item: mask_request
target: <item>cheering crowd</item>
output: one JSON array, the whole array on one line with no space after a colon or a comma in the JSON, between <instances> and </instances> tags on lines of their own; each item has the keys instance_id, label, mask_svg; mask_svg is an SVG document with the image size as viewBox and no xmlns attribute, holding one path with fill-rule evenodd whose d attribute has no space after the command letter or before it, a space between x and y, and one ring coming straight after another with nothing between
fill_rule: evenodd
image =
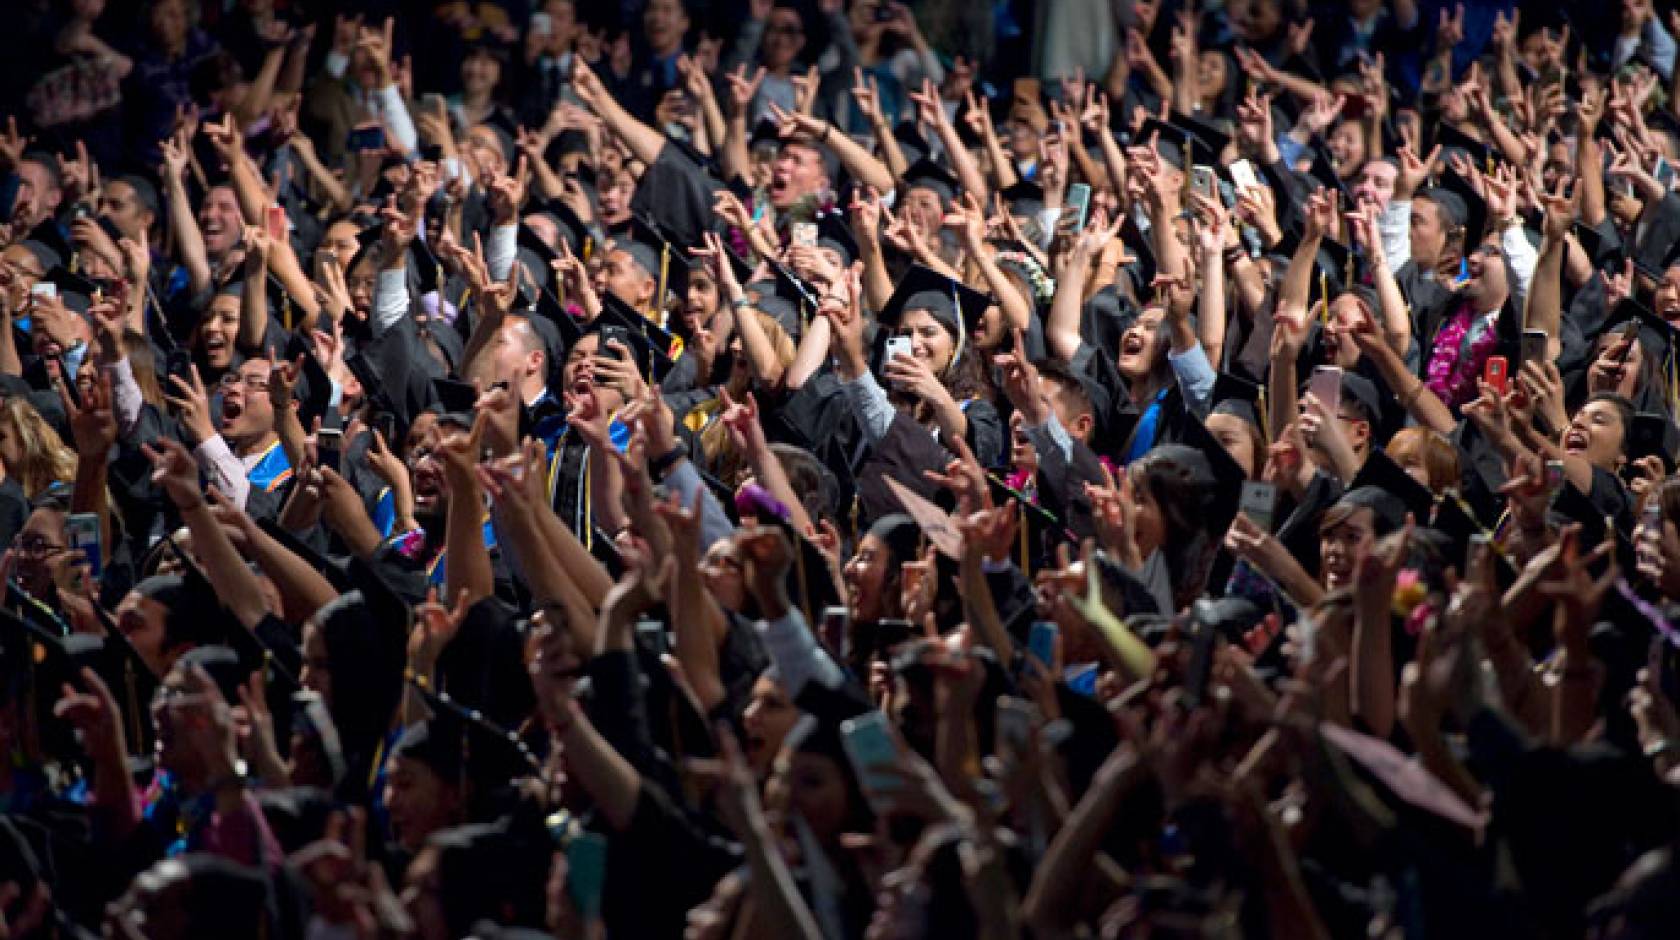
<instances>
[{"instance_id":1,"label":"cheering crowd","mask_svg":"<svg viewBox=\"0 0 1680 940\"><path fill-rule=\"evenodd\" d=\"M350 0L14 0L0 50L0 937L397 938L1680 937L1680 78L1671 5L1390 0L709 0Z\"/></svg>"}]
</instances>

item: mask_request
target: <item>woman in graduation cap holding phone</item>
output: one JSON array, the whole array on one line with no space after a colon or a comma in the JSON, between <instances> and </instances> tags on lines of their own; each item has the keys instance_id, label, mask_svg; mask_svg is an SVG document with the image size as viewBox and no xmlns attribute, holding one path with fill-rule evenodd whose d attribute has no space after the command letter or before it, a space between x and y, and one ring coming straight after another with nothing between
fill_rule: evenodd
<instances>
[{"instance_id":1,"label":"woman in graduation cap holding phone","mask_svg":"<svg viewBox=\"0 0 1680 940\"><path fill-rule=\"evenodd\" d=\"M990 298L930 269L916 265L905 275L878 318L883 329L890 331L881 368L894 400L910 406L917 421L932 428L941 439L964 438L984 467L999 466L1005 454L1004 425L993 402L990 372L975 344L973 331L992 304Z\"/></svg>"}]
</instances>

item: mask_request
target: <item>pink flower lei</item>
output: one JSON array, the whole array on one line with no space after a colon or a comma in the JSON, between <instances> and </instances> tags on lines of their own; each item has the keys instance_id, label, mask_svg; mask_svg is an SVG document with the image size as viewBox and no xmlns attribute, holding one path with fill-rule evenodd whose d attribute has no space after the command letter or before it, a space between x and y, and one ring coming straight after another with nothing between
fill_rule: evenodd
<instances>
[{"instance_id":1,"label":"pink flower lei","mask_svg":"<svg viewBox=\"0 0 1680 940\"><path fill-rule=\"evenodd\" d=\"M1456 409L1473 398L1476 390L1475 382L1488 356L1498 340L1497 331L1490 327L1470 345L1466 356L1465 339L1477 317L1470 307L1464 306L1442 328L1437 335L1427 367L1425 384L1448 406Z\"/></svg>"}]
</instances>

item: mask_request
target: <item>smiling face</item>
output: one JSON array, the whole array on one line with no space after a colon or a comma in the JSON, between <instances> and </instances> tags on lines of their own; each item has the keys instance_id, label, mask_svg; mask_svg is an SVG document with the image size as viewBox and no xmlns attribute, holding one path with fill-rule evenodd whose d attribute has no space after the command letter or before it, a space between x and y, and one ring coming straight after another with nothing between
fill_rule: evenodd
<instances>
[{"instance_id":1,"label":"smiling face","mask_svg":"<svg viewBox=\"0 0 1680 940\"><path fill-rule=\"evenodd\" d=\"M896 332L898 336L910 338L912 355L927 366L936 375L942 375L951 362L955 349L955 339L933 315L925 310L906 310Z\"/></svg>"},{"instance_id":2,"label":"smiling face","mask_svg":"<svg viewBox=\"0 0 1680 940\"><path fill-rule=\"evenodd\" d=\"M1478 312L1491 312L1504 303L1508 296L1508 283L1503 256L1497 246L1489 244L1480 246L1466 258L1469 278L1462 291L1463 296L1472 302Z\"/></svg>"},{"instance_id":3,"label":"smiling face","mask_svg":"<svg viewBox=\"0 0 1680 940\"><path fill-rule=\"evenodd\" d=\"M1614 472L1625 462L1624 449L1626 431L1621 410L1612 402L1600 399L1587 402L1573 416L1563 438L1563 448L1565 453L1582 458L1595 467Z\"/></svg>"},{"instance_id":4,"label":"smiling face","mask_svg":"<svg viewBox=\"0 0 1680 940\"><path fill-rule=\"evenodd\" d=\"M201 206L197 218L207 253L214 260L220 260L226 257L239 242L242 235L242 218L235 195L229 186L216 186L210 190Z\"/></svg>"},{"instance_id":5,"label":"smiling face","mask_svg":"<svg viewBox=\"0 0 1680 940\"><path fill-rule=\"evenodd\" d=\"M1154 371L1160 352L1160 333L1165 317L1165 309L1160 307L1148 307L1121 335L1119 355L1117 362L1120 373L1130 381L1135 382L1148 376Z\"/></svg>"},{"instance_id":6,"label":"smiling face","mask_svg":"<svg viewBox=\"0 0 1680 940\"><path fill-rule=\"evenodd\" d=\"M692 324L707 324L721 305L720 293L709 269L702 267L690 271L688 278L683 310L684 317Z\"/></svg>"},{"instance_id":7,"label":"smiling face","mask_svg":"<svg viewBox=\"0 0 1680 940\"><path fill-rule=\"evenodd\" d=\"M1362 165L1366 155L1365 141L1359 123L1352 121L1342 121L1333 128L1327 139L1327 145L1335 172L1339 175L1346 176Z\"/></svg>"},{"instance_id":8,"label":"smiling face","mask_svg":"<svg viewBox=\"0 0 1680 940\"><path fill-rule=\"evenodd\" d=\"M1354 192L1355 199L1361 203L1369 202L1385 209L1392 198L1398 171L1395 165L1385 160L1370 160L1361 168Z\"/></svg>"},{"instance_id":9,"label":"smiling face","mask_svg":"<svg viewBox=\"0 0 1680 940\"><path fill-rule=\"evenodd\" d=\"M892 557L887 545L874 535L866 535L859 543L856 553L842 571L848 592L848 602L854 622L874 622L890 616L895 606L885 589Z\"/></svg>"},{"instance_id":10,"label":"smiling face","mask_svg":"<svg viewBox=\"0 0 1680 940\"><path fill-rule=\"evenodd\" d=\"M1657 286L1654 300L1655 312L1663 319L1671 324L1680 325L1680 263L1667 268Z\"/></svg>"},{"instance_id":11,"label":"smiling face","mask_svg":"<svg viewBox=\"0 0 1680 940\"><path fill-rule=\"evenodd\" d=\"M268 369L266 361L253 359L242 364L239 369L224 375L221 387L221 419L218 431L236 449L253 447L273 432L273 407L268 395Z\"/></svg>"},{"instance_id":12,"label":"smiling face","mask_svg":"<svg viewBox=\"0 0 1680 940\"><path fill-rule=\"evenodd\" d=\"M1334 523L1322 529L1320 534L1321 584L1328 591L1347 586L1351 583L1355 565L1362 552L1368 552L1374 542L1374 513L1368 508L1359 506Z\"/></svg>"},{"instance_id":13,"label":"smiling face","mask_svg":"<svg viewBox=\"0 0 1680 940\"><path fill-rule=\"evenodd\" d=\"M205 364L212 370L224 370L230 366L234 355L236 339L239 327L241 298L233 295L221 294L215 297L198 328L196 345L203 356Z\"/></svg>"}]
</instances>

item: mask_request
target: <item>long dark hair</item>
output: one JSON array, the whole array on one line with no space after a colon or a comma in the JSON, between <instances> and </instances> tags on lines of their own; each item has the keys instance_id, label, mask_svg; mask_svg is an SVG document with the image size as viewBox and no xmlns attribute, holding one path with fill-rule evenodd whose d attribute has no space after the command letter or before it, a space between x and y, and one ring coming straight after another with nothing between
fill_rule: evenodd
<instances>
[{"instance_id":1,"label":"long dark hair","mask_svg":"<svg viewBox=\"0 0 1680 940\"><path fill-rule=\"evenodd\" d=\"M1148 452L1128 469L1133 485L1143 487L1160 508L1166 536L1158 549L1164 558L1172 585L1175 609L1182 609L1202 593L1218 545L1207 528L1209 516L1209 486L1204 472L1198 472L1197 463L1202 459L1200 454L1182 445L1163 445Z\"/></svg>"}]
</instances>

